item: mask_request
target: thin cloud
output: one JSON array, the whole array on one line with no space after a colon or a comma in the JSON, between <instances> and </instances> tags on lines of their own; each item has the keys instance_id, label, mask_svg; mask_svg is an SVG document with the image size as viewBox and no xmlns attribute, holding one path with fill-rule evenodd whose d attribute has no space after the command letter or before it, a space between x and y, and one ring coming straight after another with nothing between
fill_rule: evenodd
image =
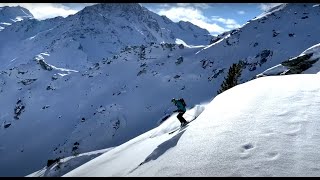
<instances>
[{"instance_id":1,"label":"thin cloud","mask_svg":"<svg viewBox=\"0 0 320 180\"><path fill-rule=\"evenodd\" d=\"M214 23L210 23L200 20L199 20L196 19L191 22L192 23L202 28L206 29L212 34L217 35L222 33L226 31L226 29Z\"/></svg>"},{"instance_id":2,"label":"thin cloud","mask_svg":"<svg viewBox=\"0 0 320 180\"><path fill-rule=\"evenodd\" d=\"M207 9L211 7L207 4L205 3L177 3L175 4L179 7L192 7L196 8Z\"/></svg>"},{"instance_id":3,"label":"thin cloud","mask_svg":"<svg viewBox=\"0 0 320 180\"><path fill-rule=\"evenodd\" d=\"M189 3L177 3L177 6L184 7L192 5Z\"/></svg>"},{"instance_id":4,"label":"thin cloud","mask_svg":"<svg viewBox=\"0 0 320 180\"><path fill-rule=\"evenodd\" d=\"M217 22L219 22L225 25L225 27L229 28L227 29L233 29L241 27L239 26L241 25L237 23L236 20L232 19L228 19L230 18L226 19L218 16L212 16L211 20Z\"/></svg>"},{"instance_id":5,"label":"thin cloud","mask_svg":"<svg viewBox=\"0 0 320 180\"><path fill-rule=\"evenodd\" d=\"M210 5L209 5L205 3L194 3L194 6L198 8L206 9L210 8Z\"/></svg>"},{"instance_id":6,"label":"thin cloud","mask_svg":"<svg viewBox=\"0 0 320 180\"><path fill-rule=\"evenodd\" d=\"M237 24L237 22L233 19L228 19L222 18L218 16L212 16L212 20L215 21L220 22L224 24Z\"/></svg>"},{"instance_id":7,"label":"thin cloud","mask_svg":"<svg viewBox=\"0 0 320 180\"><path fill-rule=\"evenodd\" d=\"M230 25L226 25L226 26L229 30L238 28L241 26L238 24L228 24Z\"/></svg>"},{"instance_id":8,"label":"thin cloud","mask_svg":"<svg viewBox=\"0 0 320 180\"><path fill-rule=\"evenodd\" d=\"M245 11L240 10L242 11L237 11L237 13L241 15L245 14Z\"/></svg>"},{"instance_id":9,"label":"thin cloud","mask_svg":"<svg viewBox=\"0 0 320 180\"><path fill-rule=\"evenodd\" d=\"M161 4L158 6L163 7L169 7L171 6L167 3L163 3L165 4Z\"/></svg>"},{"instance_id":10,"label":"thin cloud","mask_svg":"<svg viewBox=\"0 0 320 180\"><path fill-rule=\"evenodd\" d=\"M208 18L203 15L202 11L192 7L172 7L168 9L158 9L157 12L160 15L164 15L170 19L175 22L181 21L188 21L202 28L206 29L212 34L218 34L222 33L226 31L226 29L213 22Z\"/></svg>"}]
</instances>

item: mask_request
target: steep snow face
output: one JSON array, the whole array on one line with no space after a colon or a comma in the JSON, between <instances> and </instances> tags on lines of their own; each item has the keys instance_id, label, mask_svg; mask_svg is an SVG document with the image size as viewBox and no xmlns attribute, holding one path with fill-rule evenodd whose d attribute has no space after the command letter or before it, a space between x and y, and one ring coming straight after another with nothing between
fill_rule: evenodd
<instances>
[{"instance_id":1,"label":"steep snow face","mask_svg":"<svg viewBox=\"0 0 320 180\"><path fill-rule=\"evenodd\" d=\"M292 75L277 77L263 77L237 86L219 95L206 106L202 114L185 128L172 134L168 134L175 119L170 119L158 127L147 132L109 151L63 176L65 177L76 176L188 176L302 176L319 176L319 146L320 135L319 130L320 124L318 111L319 111L320 86L318 82L320 79L320 75Z\"/></svg>"},{"instance_id":2,"label":"steep snow face","mask_svg":"<svg viewBox=\"0 0 320 180\"><path fill-rule=\"evenodd\" d=\"M184 40L187 43L193 45L208 45L211 37L208 31L187 23L183 27L179 23L175 23L158 15L135 3L123 4L106 3L90 6L75 14L64 19L58 18L41 21L31 21L14 25L0 34L0 40L5 41L10 43L0 45L0 57L2 64L0 68L7 67L15 67L9 61L16 57L15 65L26 62L41 52L49 52L51 56L47 61L58 66L66 67L67 66L77 69L84 69L88 67L88 62L93 63L97 62L103 58L119 53L121 49L128 45L138 45L152 43L150 42L159 43L163 42L170 43L174 43L177 38Z\"/></svg>"},{"instance_id":3,"label":"steep snow face","mask_svg":"<svg viewBox=\"0 0 320 180\"><path fill-rule=\"evenodd\" d=\"M19 6L15 7L11 7L5 6L0 8L0 31L2 31L6 27L10 25L15 22L21 21L27 19L32 19L33 17L33 15L28 10L24 8Z\"/></svg>"}]
</instances>

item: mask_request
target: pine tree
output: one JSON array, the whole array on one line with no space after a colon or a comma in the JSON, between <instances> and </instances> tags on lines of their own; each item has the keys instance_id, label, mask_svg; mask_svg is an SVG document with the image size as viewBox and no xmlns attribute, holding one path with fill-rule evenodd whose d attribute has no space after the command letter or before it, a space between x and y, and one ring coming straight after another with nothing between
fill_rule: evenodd
<instances>
[{"instance_id":1,"label":"pine tree","mask_svg":"<svg viewBox=\"0 0 320 180\"><path fill-rule=\"evenodd\" d=\"M223 82L221 85L221 89L216 92L219 94L237 85L238 84L238 80L241 75L243 64L242 60L241 62L240 60L239 63L235 63L229 68L228 73Z\"/></svg>"}]
</instances>

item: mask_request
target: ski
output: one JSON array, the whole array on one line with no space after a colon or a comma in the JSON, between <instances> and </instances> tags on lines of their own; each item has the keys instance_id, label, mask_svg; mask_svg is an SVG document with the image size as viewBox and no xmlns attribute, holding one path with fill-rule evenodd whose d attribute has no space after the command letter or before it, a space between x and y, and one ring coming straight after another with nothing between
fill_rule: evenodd
<instances>
[{"instance_id":1,"label":"ski","mask_svg":"<svg viewBox=\"0 0 320 180\"><path fill-rule=\"evenodd\" d=\"M186 127L188 127L186 126L198 117L196 117L186 123L184 126L180 126L180 127L168 133L171 134L179 130L181 130L185 128Z\"/></svg>"}]
</instances>

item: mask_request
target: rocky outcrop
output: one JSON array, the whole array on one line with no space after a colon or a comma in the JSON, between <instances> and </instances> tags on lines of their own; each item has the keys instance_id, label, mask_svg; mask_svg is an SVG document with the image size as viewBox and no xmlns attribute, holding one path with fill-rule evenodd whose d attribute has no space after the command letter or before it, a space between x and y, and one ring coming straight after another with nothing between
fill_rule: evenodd
<instances>
[{"instance_id":1,"label":"rocky outcrop","mask_svg":"<svg viewBox=\"0 0 320 180\"><path fill-rule=\"evenodd\" d=\"M317 62L320 58L312 58L313 54L314 53L307 53L291 59L285 61L278 65L268 69L262 73L257 75L256 78L263 77L263 76L282 75L296 74L300 74L308 69L312 67L313 64Z\"/></svg>"},{"instance_id":2,"label":"rocky outcrop","mask_svg":"<svg viewBox=\"0 0 320 180\"><path fill-rule=\"evenodd\" d=\"M311 65L313 64L319 60L319 58L311 60L309 59L312 57L313 53L309 53L311 54L306 54L295 58L293 59L288 60L281 63L284 67L285 66L290 69L288 71L284 73L285 75L290 74L299 74L308 69L313 66Z\"/></svg>"},{"instance_id":3,"label":"rocky outcrop","mask_svg":"<svg viewBox=\"0 0 320 180\"><path fill-rule=\"evenodd\" d=\"M39 60L38 61L38 62L43 69L49 71L53 70L54 69L43 60L41 59Z\"/></svg>"},{"instance_id":4,"label":"rocky outcrop","mask_svg":"<svg viewBox=\"0 0 320 180\"><path fill-rule=\"evenodd\" d=\"M177 65L181 64L183 61L183 57L180 56L175 63Z\"/></svg>"},{"instance_id":5,"label":"rocky outcrop","mask_svg":"<svg viewBox=\"0 0 320 180\"><path fill-rule=\"evenodd\" d=\"M22 102L22 101L23 100L19 99L16 104L15 109L14 107L14 112L15 116L14 117L15 119L19 119L19 115L20 116L23 111L24 113L25 106Z\"/></svg>"},{"instance_id":6,"label":"rocky outcrop","mask_svg":"<svg viewBox=\"0 0 320 180\"><path fill-rule=\"evenodd\" d=\"M19 82L23 84L23 85L27 85L31 84L37 80L38 79L25 79Z\"/></svg>"}]
</instances>

